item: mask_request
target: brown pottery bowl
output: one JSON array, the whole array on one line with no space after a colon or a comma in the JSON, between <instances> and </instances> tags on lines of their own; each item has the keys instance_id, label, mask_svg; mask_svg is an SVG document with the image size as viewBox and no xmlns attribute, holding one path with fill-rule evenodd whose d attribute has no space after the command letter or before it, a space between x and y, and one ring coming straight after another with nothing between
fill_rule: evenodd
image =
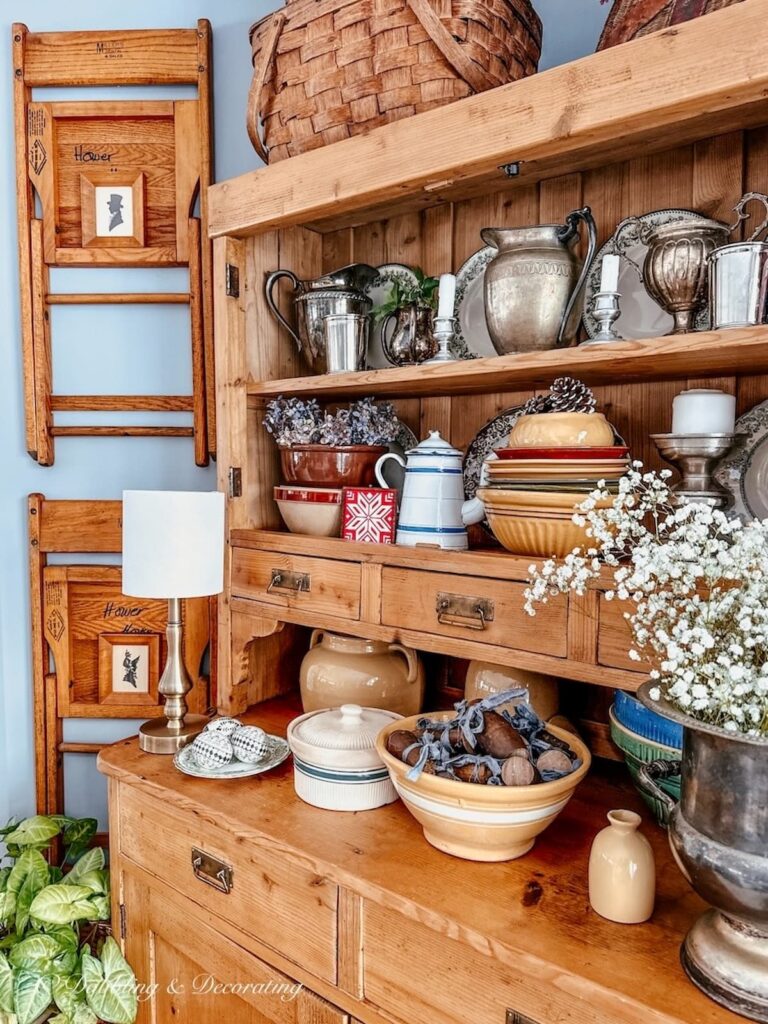
<instances>
[{"instance_id":1,"label":"brown pottery bowl","mask_svg":"<svg viewBox=\"0 0 768 1024\"><path fill-rule=\"evenodd\" d=\"M375 483L374 470L376 462L388 449L384 446L344 446L334 447L325 445L307 444L280 449L281 468L285 482L290 483L340 488L346 486L366 486Z\"/></svg>"}]
</instances>

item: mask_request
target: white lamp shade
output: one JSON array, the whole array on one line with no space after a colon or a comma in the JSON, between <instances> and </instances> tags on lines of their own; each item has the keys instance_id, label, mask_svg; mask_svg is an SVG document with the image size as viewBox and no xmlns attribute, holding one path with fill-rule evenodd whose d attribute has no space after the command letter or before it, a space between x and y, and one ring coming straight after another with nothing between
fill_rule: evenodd
<instances>
[{"instance_id":1,"label":"white lamp shade","mask_svg":"<svg viewBox=\"0 0 768 1024\"><path fill-rule=\"evenodd\" d=\"M222 492L123 491L123 551L122 590L125 595L149 598L189 598L219 594L223 588L225 498Z\"/></svg>"}]
</instances>

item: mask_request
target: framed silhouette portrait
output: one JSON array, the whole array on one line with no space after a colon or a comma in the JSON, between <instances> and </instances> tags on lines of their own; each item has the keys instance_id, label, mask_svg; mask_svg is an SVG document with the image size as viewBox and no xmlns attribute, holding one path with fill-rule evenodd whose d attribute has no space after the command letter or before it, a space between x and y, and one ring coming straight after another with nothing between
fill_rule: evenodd
<instances>
[{"instance_id":1,"label":"framed silhouette portrait","mask_svg":"<svg viewBox=\"0 0 768 1024\"><path fill-rule=\"evenodd\" d=\"M144 200L143 173L134 176L131 181L122 180L108 169L97 169L81 175L81 215L83 247L97 248L144 247Z\"/></svg>"},{"instance_id":2,"label":"framed silhouette portrait","mask_svg":"<svg viewBox=\"0 0 768 1024\"><path fill-rule=\"evenodd\" d=\"M158 634L119 633L115 634L102 634L99 638L99 704L147 704L157 700L157 691L159 672L160 638Z\"/></svg>"}]
</instances>

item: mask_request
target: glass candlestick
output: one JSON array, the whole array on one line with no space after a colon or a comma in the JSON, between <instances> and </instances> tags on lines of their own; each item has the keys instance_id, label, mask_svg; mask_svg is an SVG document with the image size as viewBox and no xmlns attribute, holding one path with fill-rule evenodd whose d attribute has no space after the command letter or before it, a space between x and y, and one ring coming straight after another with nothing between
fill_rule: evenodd
<instances>
[{"instance_id":1,"label":"glass candlestick","mask_svg":"<svg viewBox=\"0 0 768 1024\"><path fill-rule=\"evenodd\" d=\"M717 464L744 435L731 433L695 434L669 434L650 435L659 452L665 460L679 469L682 479L671 487L677 503L700 502L710 504L717 508L725 507L729 499L727 492L713 479L712 474Z\"/></svg>"},{"instance_id":2,"label":"glass candlestick","mask_svg":"<svg viewBox=\"0 0 768 1024\"><path fill-rule=\"evenodd\" d=\"M425 361L422 365L427 365L458 361L450 352L449 346L454 336L456 321L454 317L438 317L435 318L433 332L435 337L438 341L438 351L436 355L430 359Z\"/></svg>"},{"instance_id":3,"label":"glass candlestick","mask_svg":"<svg viewBox=\"0 0 768 1024\"><path fill-rule=\"evenodd\" d=\"M621 294L617 291L600 291L595 297L592 314L599 326L598 332L591 338L582 343L583 346L608 343L624 340L615 330L613 325L621 313L619 301Z\"/></svg>"}]
</instances>

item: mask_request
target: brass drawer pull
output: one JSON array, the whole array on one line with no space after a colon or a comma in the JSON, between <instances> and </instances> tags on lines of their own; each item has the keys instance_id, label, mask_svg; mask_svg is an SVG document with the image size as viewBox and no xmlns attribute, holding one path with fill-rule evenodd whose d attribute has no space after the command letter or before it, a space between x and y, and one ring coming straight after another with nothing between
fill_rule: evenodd
<instances>
[{"instance_id":1,"label":"brass drawer pull","mask_svg":"<svg viewBox=\"0 0 768 1024\"><path fill-rule=\"evenodd\" d=\"M457 626L481 631L486 628L486 623L493 621L494 617L494 602L484 598L444 593L439 593L437 597L436 608L438 622L443 625Z\"/></svg>"},{"instance_id":2,"label":"brass drawer pull","mask_svg":"<svg viewBox=\"0 0 768 1024\"><path fill-rule=\"evenodd\" d=\"M311 590L311 578L309 573L300 573L287 570L271 569L271 580L267 588L267 594L273 590L285 590L300 593L309 593Z\"/></svg>"},{"instance_id":3,"label":"brass drawer pull","mask_svg":"<svg viewBox=\"0 0 768 1024\"><path fill-rule=\"evenodd\" d=\"M225 894L229 894L233 887L233 868L224 862L197 848L193 847L191 853L191 857L194 874L198 879Z\"/></svg>"}]
</instances>

